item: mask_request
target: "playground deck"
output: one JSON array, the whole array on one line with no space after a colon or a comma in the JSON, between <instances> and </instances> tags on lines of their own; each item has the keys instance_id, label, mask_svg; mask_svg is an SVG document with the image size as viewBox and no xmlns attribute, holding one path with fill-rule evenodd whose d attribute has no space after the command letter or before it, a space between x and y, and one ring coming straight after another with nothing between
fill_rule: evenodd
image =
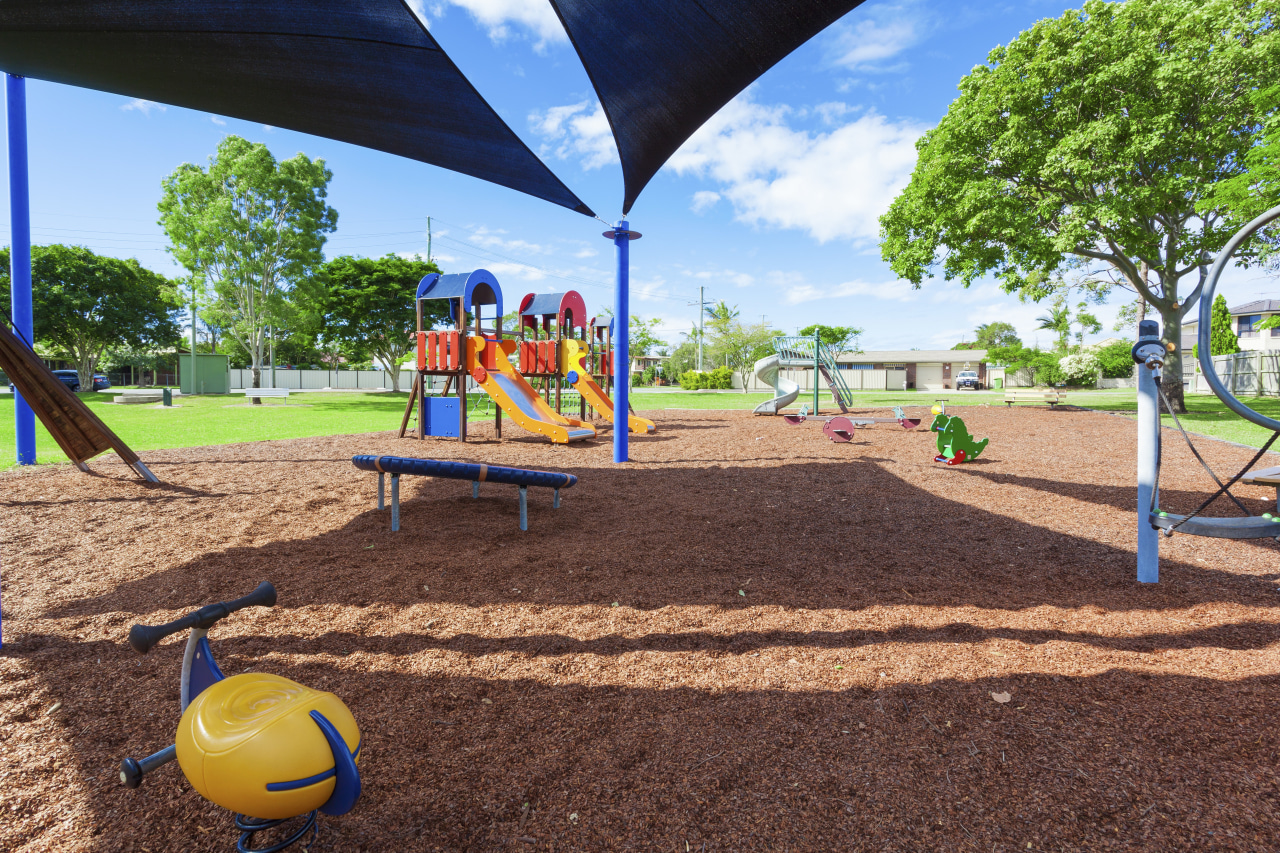
<instances>
[{"instance_id":1,"label":"playground deck","mask_svg":"<svg viewBox=\"0 0 1280 853\"><path fill-rule=\"evenodd\" d=\"M161 485L142 484L123 463L97 462L90 478L68 466L4 474L0 520L5 646L0 653L0 850L230 850L230 816L198 798L172 766L128 793L114 779L119 758L165 745L176 723L181 645L163 644L141 659L125 643L131 623L166 621L201 603L243 595L264 579L279 588L279 607L238 613L220 624L218 655L227 673L252 667L339 694L364 733L364 795L350 815L324 822L318 849L419 850L1003 850L1260 850L1280 848L1277 705L1280 700L1280 562L1276 543L1175 538L1165 542L1159 586L1134 583L1135 424L1118 416L998 407L950 407L992 444L973 464L937 466L932 433L891 428L859 430L850 444L744 412L663 412L658 434L631 437L632 463L614 466L607 438L567 447L517 433L486 442L492 424L474 425L473 442L396 440L391 433L144 452ZM468 481L403 482L404 530L392 538L374 504L376 480L352 469L352 455L412 455L569 472L580 478L562 509L532 501L530 531L521 534L510 494L472 499ZM1167 441L1162 506L1186 512L1206 493L1199 467L1179 443ZM1235 471L1253 452L1210 440L1199 445L1213 466ZM1236 488L1254 513L1274 510L1273 487Z\"/></svg>"}]
</instances>

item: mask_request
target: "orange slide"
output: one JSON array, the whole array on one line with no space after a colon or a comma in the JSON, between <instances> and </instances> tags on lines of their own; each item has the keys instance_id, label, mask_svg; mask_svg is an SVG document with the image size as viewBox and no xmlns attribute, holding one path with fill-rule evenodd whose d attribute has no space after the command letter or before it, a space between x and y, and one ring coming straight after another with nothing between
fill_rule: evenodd
<instances>
[{"instance_id":1,"label":"orange slide","mask_svg":"<svg viewBox=\"0 0 1280 853\"><path fill-rule=\"evenodd\" d=\"M586 352L584 342L566 338L563 342L563 372L570 383L581 395L584 400L603 415L611 424L614 416L614 408L611 400L594 380L585 365ZM656 432L656 424L649 420L629 413L628 418L629 433L650 434Z\"/></svg>"}]
</instances>

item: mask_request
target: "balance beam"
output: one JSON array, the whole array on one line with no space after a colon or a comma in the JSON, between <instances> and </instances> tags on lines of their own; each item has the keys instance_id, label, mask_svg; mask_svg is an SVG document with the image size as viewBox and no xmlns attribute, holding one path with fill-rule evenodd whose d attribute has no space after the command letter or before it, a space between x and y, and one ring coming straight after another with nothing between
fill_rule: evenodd
<instances>
[{"instance_id":1,"label":"balance beam","mask_svg":"<svg viewBox=\"0 0 1280 853\"><path fill-rule=\"evenodd\" d=\"M378 510L385 509L385 475L391 474L392 510L392 532L399 531L399 477L406 474L473 481L473 498L479 497L479 483L485 482L515 485L519 488L520 530L527 531L527 487L532 486L553 488L553 508L559 508L559 489L573 486L577 481L576 476L567 473L538 471L480 464L389 456L358 455L351 458L357 469L378 472Z\"/></svg>"}]
</instances>

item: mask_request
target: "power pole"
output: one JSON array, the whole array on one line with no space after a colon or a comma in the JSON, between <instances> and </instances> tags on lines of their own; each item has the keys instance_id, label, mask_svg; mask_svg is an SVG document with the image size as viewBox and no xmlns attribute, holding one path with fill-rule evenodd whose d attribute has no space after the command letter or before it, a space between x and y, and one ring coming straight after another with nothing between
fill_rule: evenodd
<instances>
[{"instance_id":1,"label":"power pole","mask_svg":"<svg viewBox=\"0 0 1280 853\"><path fill-rule=\"evenodd\" d=\"M699 323L697 369L699 372L703 372L703 340L705 336L705 308L706 304L705 297L705 287L701 285L699 289L700 295L698 304L699 308ZM687 303L692 306L695 303Z\"/></svg>"},{"instance_id":2,"label":"power pole","mask_svg":"<svg viewBox=\"0 0 1280 853\"><path fill-rule=\"evenodd\" d=\"M432 260L432 239L431 218L429 215L427 221L428 229L427 227L428 245L428 256L427 260L429 264Z\"/></svg>"}]
</instances>

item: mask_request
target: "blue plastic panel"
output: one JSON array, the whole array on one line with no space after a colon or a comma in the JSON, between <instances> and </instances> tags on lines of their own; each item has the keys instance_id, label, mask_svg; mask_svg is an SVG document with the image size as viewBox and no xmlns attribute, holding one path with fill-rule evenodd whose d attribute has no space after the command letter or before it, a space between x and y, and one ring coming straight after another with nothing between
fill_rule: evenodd
<instances>
[{"instance_id":1,"label":"blue plastic panel","mask_svg":"<svg viewBox=\"0 0 1280 853\"><path fill-rule=\"evenodd\" d=\"M459 438L460 400L455 397L430 397L425 400L425 422L423 426L424 434L430 436Z\"/></svg>"}]
</instances>

